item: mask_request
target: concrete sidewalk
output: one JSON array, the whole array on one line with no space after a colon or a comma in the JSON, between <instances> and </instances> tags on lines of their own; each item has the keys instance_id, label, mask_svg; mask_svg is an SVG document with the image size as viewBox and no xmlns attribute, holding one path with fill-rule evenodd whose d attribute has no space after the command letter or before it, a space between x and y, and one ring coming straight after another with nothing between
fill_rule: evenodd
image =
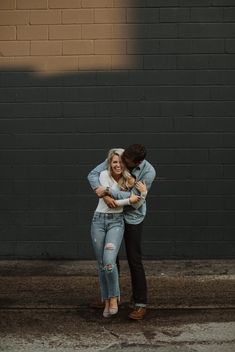
<instances>
[{"instance_id":1,"label":"concrete sidewalk","mask_svg":"<svg viewBox=\"0 0 235 352\"><path fill-rule=\"evenodd\" d=\"M0 261L0 278L1 282L0 295L0 309L31 308L69 308L84 307L99 296L99 288L95 261L55 260L13 260ZM168 261L144 261L147 277L149 297L149 308L235 308L235 260L166 260ZM121 304L127 304L131 295L129 269L126 261L121 261L121 276L120 280L121 288Z\"/></svg>"},{"instance_id":2,"label":"concrete sidewalk","mask_svg":"<svg viewBox=\"0 0 235 352\"><path fill-rule=\"evenodd\" d=\"M0 352L7 352L110 352L136 352L140 351L153 352L235 352L235 261L148 261L144 262L146 270L149 290L149 306L147 314L143 321L132 321L128 319L130 288L130 280L128 268L126 261L121 261L121 303L118 314L110 319L102 318L102 311L89 308L89 303L99 296L99 292L95 262L89 261L62 261L50 260L38 261L0 261Z\"/></svg>"}]
</instances>

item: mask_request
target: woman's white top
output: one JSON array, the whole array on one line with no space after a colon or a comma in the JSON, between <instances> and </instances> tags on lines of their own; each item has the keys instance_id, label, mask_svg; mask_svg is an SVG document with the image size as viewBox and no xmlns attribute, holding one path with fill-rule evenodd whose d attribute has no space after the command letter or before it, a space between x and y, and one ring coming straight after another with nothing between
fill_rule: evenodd
<instances>
[{"instance_id":1,"label":"woman's white top","mask_svg":"<svg viewBox=\"0 0 235 352\"><path fill-rule=\"evenodd\" d=\"M97 212L106 213L122 213L123 211L123 207L126 205L130 205L129 198L125 199L117 200L114 201L118 204L118 207L114 208L109 208L103 199L104 198L99 198L99 202L97 207L95 211ZM120 190L118 183L116 182L112 176L110 176L108 170L105 170L100 173L99 181L101 186L106 187L110 187L110 189L116 190Z\"/></svg>"}]
</instances>

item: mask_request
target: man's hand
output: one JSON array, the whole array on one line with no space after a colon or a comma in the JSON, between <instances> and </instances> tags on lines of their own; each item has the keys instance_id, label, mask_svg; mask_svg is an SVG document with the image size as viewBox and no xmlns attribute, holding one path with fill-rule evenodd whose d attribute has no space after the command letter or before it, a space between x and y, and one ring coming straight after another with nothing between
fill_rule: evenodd
<instances>
[{"instance_id":1,"label":"man's hand","mask_svg":"<svg viewBox=\"0 0 235 352\"><path fill-rule=\"evenodd\" d=\"M117 205L115 199L111 198L113 197L108 196L104 196L103 199L110 209L111 208L115 208L119 205Z\"/></svg>"},{"instance_id":2,"label":"man's hand","mask_svg":"<svg viewBox=\"0 0 235 352\"><path fill-rule=\"evenodd\" d=\"M135 187L138 191L142 193L143 192L147 192L147 187L145 181L143 180L144 181L140 181L136 182Z\"/></svg>"},{"instance_id":3,"label":"man's hand","mask_svg":"<svg viewBox=\"0 0 235 352\"><path fill-rule=\"evenodd\" d=\"M100 186L96 188L95 191L96 195L100 198L104 197L106 194L106 188L101 186Z\"/></svg>"}]
</instances>

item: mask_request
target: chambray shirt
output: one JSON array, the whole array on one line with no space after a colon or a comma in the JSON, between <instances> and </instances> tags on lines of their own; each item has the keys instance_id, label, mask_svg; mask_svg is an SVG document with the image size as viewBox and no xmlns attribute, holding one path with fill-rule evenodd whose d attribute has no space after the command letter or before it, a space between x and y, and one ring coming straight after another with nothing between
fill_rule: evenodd
<instances>
[{"instance_id":1,"label":"chambray shirt","mask_svg":"<svg viewBox=\"0 0 235 352\"><path fill-rule=\"evenodd\" d=\"M153 166L147 161L143 160L138 166L131 170L131 174L135 176L137 181L145 181L148 192L156 175L156 172ZM144 201L142 205L138 208L138 204L133 204L129 206L125 206L123 212L126 223L131 224L137 224L141 223L144 219L146 214L146 201ZM102 171L107 169L107 160L100 164L91 171L88 175L88 180L93 190L100 186L99 180L99 176ZM119 190L111 190L111 196L115 199L124 199L130 197L130 192L123 191ZM134 187L132 191L133 193L140 194Z\"/></svg>"}]
</instances>

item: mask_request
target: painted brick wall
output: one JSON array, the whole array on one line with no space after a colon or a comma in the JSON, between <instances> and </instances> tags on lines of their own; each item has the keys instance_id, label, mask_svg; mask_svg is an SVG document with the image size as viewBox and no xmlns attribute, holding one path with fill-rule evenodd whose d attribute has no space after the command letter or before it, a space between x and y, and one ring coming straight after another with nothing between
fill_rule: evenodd
<instances>
[{"instance_id":1,"label":"painted brick wall","mask_svg":"<svg viewBox=\"0 0 235 352\"><path fill-rule=\"evenodd\" d=\"M149 159L157 169L158 176L148 198L148 215L145 222L143 249L146 258L235 258L234 234L235 224L235 101L235 0L0 0L0 258L93 258L89 232L91 216L97 202L87 183L86 176L90 169L104 159L109 148L141 142L147 146Z\"/></svg>"}]
</instances>

